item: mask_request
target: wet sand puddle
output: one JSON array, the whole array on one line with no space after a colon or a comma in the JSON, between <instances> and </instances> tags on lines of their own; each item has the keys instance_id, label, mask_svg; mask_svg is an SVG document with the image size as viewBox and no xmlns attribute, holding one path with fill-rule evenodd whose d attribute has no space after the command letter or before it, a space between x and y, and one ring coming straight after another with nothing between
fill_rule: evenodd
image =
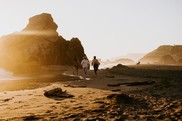
<instances>
[{"instance_id":1,"label":"wet sand puddle","mask_svg":"<svg viewBox=\"0 0 182 121\"><path fill-rule=\"evenodd\" d=\"M15 91L20 90L35 89L41 87L47 86L54 83L58 83L68 81L74 81L82 79L80 75L80 77L76 76L61 74L53 75L49 74L46 74L42 75L29 75L16 77L12 77L0 79L0 89L1 93L3 91Z\"/></svg>"}]
</instances>

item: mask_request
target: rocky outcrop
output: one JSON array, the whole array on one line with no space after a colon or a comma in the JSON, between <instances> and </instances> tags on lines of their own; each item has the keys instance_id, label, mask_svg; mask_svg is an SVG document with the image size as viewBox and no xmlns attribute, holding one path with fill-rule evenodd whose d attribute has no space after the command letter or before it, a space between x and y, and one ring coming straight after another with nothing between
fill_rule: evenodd
<instances>
[{"instance_id":1,"label":"rocky outcrop","mask_svg":"<svg viewBox=\"0 0 182 121\"><path fill-rule=\"evenodd\" d=\"M24 31L52 31L56 33L56 31L58 27L56 23L54 23L53 19L50 14L46 13L42 13L42 14L34 16L29 19L29 23L28 24L23 30Z\"/></svg>"},{"instance_id":2,"label":"rocky outcrop","mask_svg":"<svg viewBox=\"0 0 182 121\"><path fill-rule=\"evenodd\" d=\"M132 65L136 63L131 59L125 58L121 58L116 60L115 59L114 63L126 65Z\"/></svg>"},{"instance_id":3,"label":"rocky outcrop","mask_svg":"<svg viewBox=\"0 0 182 121\"><path fill-rule=\"evenodd\" d=\"M31 17L28 24L22 31L14 33L4 36L0 38L0 67L13 71L19 70L25 67L27 68L34 67L32 66L38 67L38 65L54 65L58 64L63 65L71 65L73 60L74 56L78 56L81 62L81 60L84 54L84 49L82 45L80 40L77 38L73 38L70 40L66 40L61 36L59 36L57 31L56 31L58 27L56 23L54 22L52 17L50 14L46 13L42 13L42 14Z\"/></svg>"},{"instance_id":4,"label":"rocky outcrop","mask_svg":"<svg viewBox=\"0 0 182 121\"><path fill-rule=\"evenodd\" d=\"M161 58L158 62L160 64L176 64L176 62L172 56L170 55L166 55L162 57Z\"/></svg>"},{"instance_id":5,"label":"rocky outcrop","mask_svg":"<svg viewBox=\"0 0 182 121\"><path fill-rule=\"evenodd\" d=\"M142 58L140 60L141 63L144 64L177 64L181 62L179 62L182 58L182 45L173 45L175 46L169 45L165 45L161 46L155 50L147 54Z\"/></svg>"},{"instance_id":6,"label":"rocky outcrop","mask_svg":"<svg viewBox=\"0 0 182 121\"><path fill-rule=\"evenodd\" d=\"M177 61L177 64L182 65L182 59L181 59Z\"/></svg>"},{"instance_id":7,"label":"rocky outcrop","mask_svg":"<svg viewBox=\"0 0 182 121\"><path fill-rule=\"evenodd\" d=\"M132 65L136 63L131 59L125 58L118 58L120 59L112 60L107 60L106 62L102 62L102 63L107 64L118 65L116 64L128 65Z\"/></svg>"}]
</instances>

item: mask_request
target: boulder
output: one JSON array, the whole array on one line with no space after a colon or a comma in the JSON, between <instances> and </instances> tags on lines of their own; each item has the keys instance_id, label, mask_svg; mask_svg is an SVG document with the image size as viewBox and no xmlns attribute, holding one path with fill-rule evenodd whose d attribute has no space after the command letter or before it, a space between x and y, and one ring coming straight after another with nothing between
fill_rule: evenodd
<instances>
[{"instance_id":1,"label":"boulder","mask_svg":"<svg viewBox=\"0 0 182 121\"><path fill-rule=\"evenodd\" d=\"M65 91L64 91L60 88L53 88L55 89L50 89L52 90L45 91L44 95L47 97L54 97L57 98L55 97L62 98L66 98L75 97L73 95L65 93L67 92Z\"/></svg>"},{"instance_id":2,"label":"boulder","mask_svg":"<svg viewBox=\"0 0 182 121\"><path fill-rule=\"evenodd\" d=\"M78 38L74 38L74 37L70 40L68 40L64 39L60 34L59 36L57 30L58 26L54 21L51 15L51 14L46 13L42 13L42 14L37 15L30 18L28 24L22 31L13 33L5 36L0 37L0 67L4 68L7 70L15 72L25 72L29 69L37 70L37 68L33 69L34 67L37 67L43 65L72 65L73 60L74 56L78 56L79 60L81 61L83 56L85 55L83 46L82 46L81 42Z\"/></svg>"}]
</instances>

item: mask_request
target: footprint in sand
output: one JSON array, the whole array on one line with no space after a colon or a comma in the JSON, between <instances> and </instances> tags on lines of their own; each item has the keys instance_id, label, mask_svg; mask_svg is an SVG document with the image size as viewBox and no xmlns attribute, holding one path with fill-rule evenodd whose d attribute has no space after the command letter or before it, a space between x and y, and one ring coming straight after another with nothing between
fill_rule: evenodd
<instances>
[{"instance_id":1,"label":"footprint in sand","mask_svg":"<svg viewBox=\"0 0 182 121\"><path fill-rule=\"evenodd\" d=\"M1 106L5 106L9 104L4 104L0 105Z\"/></svg>"},{"instance_id":2,"label":"footprint in sand","mask_svg":"<svg viewBox=\"0 0 182 121\"><path fill-rule=\"evenodd\" d=\"M55 109L58 107L54 106L49 107Z\"/></svg>"},{"instance_id":3,"label":"footprint in sand","mask_svg":"<svg viewBox=\"0 0 182 121\"><path fill-rule=\"evenodd\" d=\"M83 109L85 107L83 106L79 106L77 107L73 107L73 109Z\"/></svg>"},{"instance_id":4,"label":"footprint in sand","mask_svg":"<svg viewBox=\"0 0 182 121\"><path fill-rule=\"evenodd\" d=\"M18 96L23 96L21 95L15 95Z\"/></svg>"},{"instance_id":5,"label":"footprint in sand","mask_svg":"<svg viewBox=\"0 0 182 121\"><path fill-rule=\"evenodd\" d=\"M14 102L17 103L23 103L23 101L16 101L18 102Z\"/></svg>"},{"instance_id":6,"label":"footprint in sand","mask_svg":"<svg viewBox=\"0 0 182 121\"><path fill-rule=\"evenodd\" d=\"M13 99L14 97L10 98L2 99L0 101L3 102L7 102Z\"/></svg>"},{"instance_id":7,"label":"footprint in sand","mask_svg":"<svg viewBox=\"0 0 182 121\"><path fill-rule=\"evenodd\" d=\"M54 111L52 110L47 110L46 113L50 113Z\"/></svg>"},{"instance_id":8,"label":"footprint in sand","mask_svg":"<svg viewBox=\"0 0 182 121\"><path fill-rule=\"evenodd\" d=\"M39 105L36 107L43 107L43 105Z\"/></svg>"},{"instance_id":9,"label":"footprint in sand","mask_svg":"<svg viewBox=\"0 0 182 121\"><path fill-rule=\"evenodd\" d=\"M60 104L63 103L59 101L57 102L56 103L56 104Z\"/></svg>"},{"instance_id":10,"label":"footprint in sand","mask_svg":"<svg viewBox=\"0 0 182 121\"><path fill-rule=\"evenodd\" d=\"M51 119L56 118L58 117L56 113L55 115L54 114L51 115L54 115L54 116L50 116Z\"/></svg>"},{"instance_id":11,"label":"footprint in sand","mask_svg":"<svg viewBox=\"0 0 182 121\"><path fill-rule=\"evenodd\" d=\"M37 96L43 96L41 95L34 95Z\"/></svg>"}]
</instances>

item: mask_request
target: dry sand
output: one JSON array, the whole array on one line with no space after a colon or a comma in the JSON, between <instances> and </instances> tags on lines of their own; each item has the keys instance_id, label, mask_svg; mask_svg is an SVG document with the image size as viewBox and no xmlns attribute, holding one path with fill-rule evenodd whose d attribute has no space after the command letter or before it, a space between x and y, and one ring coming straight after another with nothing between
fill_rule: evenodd
<instances>
[{"instance_id":1,"label":"dry sand","mask_svg":"<svg viewBox=\"0 0 182 121\"><path fill-rule=\"evenodd\" d=\"M145 81L149 79L135 76L130 76L113 73L110 72L106 70L99 70L97 78L91 69L86 76L91 80L74 79L69 81L54 82L49 85L43 87L32 89L27 90L9 91L4 91L0 92L0 120L17 121L25 120L60 121L109 121L136 120L140 121L157 120L177 120L181 121L182 117L182 102L180 98L170 98L161 95L165 93L151 93L151 88L159 84L159 79L153 78L151 79L155 81L155 84L147 85L132 86L122 85L117 85L118 83L138 81ZM68 94L75 95L71 98L58 98L48 97L44 96L44 92L58 87L63 89ZM64 74L72 75L72 69L68 67ZM79 70L79 75L82 75L82 70ZM181 97L181 92L179 92L178 97Z\"/></svg>"}]
</instances>

